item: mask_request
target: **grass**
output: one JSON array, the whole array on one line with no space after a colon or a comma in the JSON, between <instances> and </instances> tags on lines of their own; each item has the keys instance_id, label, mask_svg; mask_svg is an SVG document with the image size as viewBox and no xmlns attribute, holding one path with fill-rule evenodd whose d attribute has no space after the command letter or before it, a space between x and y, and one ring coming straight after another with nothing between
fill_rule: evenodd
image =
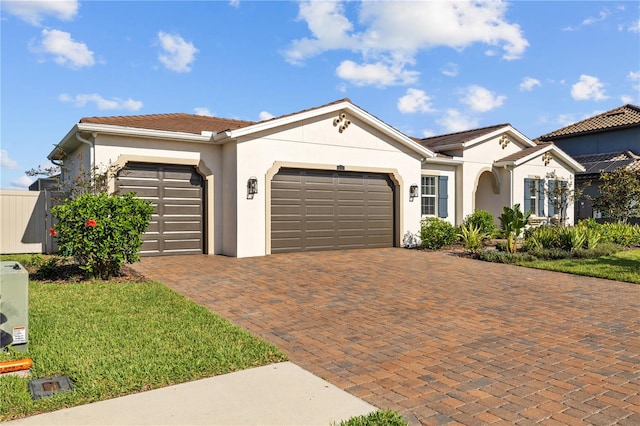
<instances>
[{"instance_id":1,"label":"grass","mask_svg":"<svg viewBox=\"0 0 640 426\"><path fill-rule=\"evenodd\" d=\"M83 404L248 368L287 360L279 350L204 308L179 295L160 283L142 282L113 282L49 283L30 281L29 286L29 357L33 359L32 376L28 379L11 376L0 376L0 420L4 421L62 408ZM70 377L74 390L33 401L28 390L28 380L62 375ZM5 352L0 358L20 358L22 354ZM21 260L13 256L11 260Z\"/></svg>"},{"instance_id":2,"label":"grass","mask_svg":"<svg viewBox=\"0 0 640 426\"><path fill-rule=\"evenodd\" d=\"M408 423L397 412L389 410L378 410L366 415L353 417L340 423L339 426L408 426Z\"/></svg>"},{"instance_id":3,"label":"grass","mask_svg":"<svg viewBox=\"0 0 640 426\"><path fill-rule=\"evenodd\" d=\"M622 251L612 255L589 259L579 259L575 258L555 260L542 260L522 262L518 262L519 265L534 268L568 273L579 275L595 277L640 284L640 249Z\"/></svg>"}]
</instances>

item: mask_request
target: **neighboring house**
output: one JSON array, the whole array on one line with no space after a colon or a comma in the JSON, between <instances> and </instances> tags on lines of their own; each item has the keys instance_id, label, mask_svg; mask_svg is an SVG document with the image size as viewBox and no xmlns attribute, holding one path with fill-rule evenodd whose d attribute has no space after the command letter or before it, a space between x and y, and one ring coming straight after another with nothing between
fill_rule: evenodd
<instances>
[{"instance_id":1,"label":"neighboring house","mask_svg":"<svg viewBox=\"0 0 640 426\"><path fill-rule=\"evenodd\" d=\"M594 197L599 196L600 172L609 172L621 167L626 167L636 170L640 170L640 107L628 104L603 113L541 136L537 140L544 142L552 142L584 166L585 170L576 174L576 187L584 191L584 195ZM577 219L588 218L600 218L599 212L594 212L591 203L588 198L584 197L576 202L575 211Z\"/></svg>"},{"instance_id":2,"label":"neighboring house","mask_svg":"<svg viewBox=\"0 0 640 426\"><path fill-rule=\"evenodd\" d=\"M544 216L544 200L527 192L533 181L540 182L553 171L561 181L571 182L574 172L583 170L581 166L553 144L537 145L508 124L432 138L416 139L407 136L345 99L322 106L260 122L252 122L183 114L83 118L67 134L49 155L50 160L64 161L64 179L73 178L79 171L108 166L120 170L111 184L111 189L122 192L132 191L156 203L156 212L141 251L145 255L205 253L244 257L294 251L403 246L418 232L421 217L440 217L456 225L478 207L499 215L503 206L519 203Z\"/></svg>"}]
</instances>

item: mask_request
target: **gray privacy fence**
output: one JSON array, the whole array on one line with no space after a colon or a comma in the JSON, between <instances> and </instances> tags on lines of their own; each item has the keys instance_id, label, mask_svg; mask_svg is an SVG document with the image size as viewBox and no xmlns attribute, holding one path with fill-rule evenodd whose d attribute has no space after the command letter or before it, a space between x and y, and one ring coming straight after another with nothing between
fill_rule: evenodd
<instances>
[{"instance_id":1,"label":"gray privacy fence","mask_svg":"<svg viewBox=\"0 0 640 426\"><path fill-rule=\"evenodd\" d=\"M50 213L51 206L62 203L65 194L61 192L48 190L36 191L0 190L0 254L37 253L53 253L57 251L57 245L55 239L50 236L49 228L54 225L54 220Z\"/></svg>"}]
</instances>

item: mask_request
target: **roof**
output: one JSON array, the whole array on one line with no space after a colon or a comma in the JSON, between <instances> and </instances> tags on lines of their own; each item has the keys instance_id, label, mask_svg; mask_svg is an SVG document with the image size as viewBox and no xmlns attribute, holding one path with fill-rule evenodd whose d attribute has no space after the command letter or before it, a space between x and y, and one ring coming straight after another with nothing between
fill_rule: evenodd
<instances>
[{"instance_id":1,"label":"roof","mask_svg":"<svg viewBox=\"0 0 640 426\"><path fill-rule=\"evenodd\" d=\"M496 161L499 162L515 162L531 155L540 151L544 150L553 145L552 143L541 143L537 145L538 146L523 149L515 153Z\"/></svg>"},{"instance_id":2,"label":"roof","mask_svg":"<svg viewBox=\"0 0 640 426\"><path fill-rule=\"evenodd\" d=\"M254 124L254 122L214 117L180 113L174 113L170 114L161 114L126 116L88 117L81 118L80 123L86 123L110 125L133 128L147 129L178 132L191 133L200 135L204 131L215 132L219 132L227 130L233 130Z\"/></svg>"},{"instance_id":3,"label":"roof","mask_svg":"<svg viewBox=\"0 0 640 426\"><path fill-rule=\"evenodd\" d=\"M541 136L537 139L544 141L574 136L581 134L595 133L624 128L640 126L640 107L628 104L620 107L586 119L549 133Z\"/></svg>"},{"instance_id":4,"label":"roof","mask_svg":"<svg viewBox=\"0 0 640 426\"><path fill-rule=\"evenodd\" d=\"M507 123L505 124L501 124L475 129L469 130L437 136L429 137L415 140L423 146L432 149L442 146L461 144L471 141L477 138L495 131L511 125Z\"/></svg>"},{"instance_id":5,"label":"roof","mask_svg":"<svg viewBox=\"0 0 640 426\"><path fill-rule=\"evenodd\" d=\"M586 170L582 174L599 174L603 172L609 172L622 167L626 167L635 171L640 171L640 156L630 151L624 151L622 152L617 152L598 154L592 154L579 156L575 156L574 159L582 164Z\"/></svg>"}]
</instances>

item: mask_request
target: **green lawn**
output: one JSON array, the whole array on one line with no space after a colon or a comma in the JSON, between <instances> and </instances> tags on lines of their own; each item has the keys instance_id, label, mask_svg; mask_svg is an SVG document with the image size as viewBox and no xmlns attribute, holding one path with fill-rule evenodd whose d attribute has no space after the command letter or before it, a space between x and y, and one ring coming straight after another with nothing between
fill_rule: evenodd
<instances>
[{"instance_id":1,"label":"green lawn","mask_svg":"<svg viewBox=\"0 0 640 426\"><path fill-rule=\"evenodd\" d=\"M126 283L106 282L53 284L33 281L29 283L30 335L28 356L33 359L32 379L66 375L72 380L74 391L67 393L59 393L49 398L33 401L28 390L28 379L6 376L0 377L0 420L8 420L38 413L91 402L285 360L285 356L276 348L176 293L159 283ZM4 352L0 359L21 356Z\"/></svg>"},{"instance_id":2,"label":"green lawn","mask_svg":"<svg viewBox=\"0 0 640 426\"><path fill-rule=\"evenodd\" d=\"M613 255L590 259L574 259L551 260L524 262L519 263L521 266L563 272L579 275L597 277L640 284L640 249L621 251Z\"/></svg>"}]
</instances>

